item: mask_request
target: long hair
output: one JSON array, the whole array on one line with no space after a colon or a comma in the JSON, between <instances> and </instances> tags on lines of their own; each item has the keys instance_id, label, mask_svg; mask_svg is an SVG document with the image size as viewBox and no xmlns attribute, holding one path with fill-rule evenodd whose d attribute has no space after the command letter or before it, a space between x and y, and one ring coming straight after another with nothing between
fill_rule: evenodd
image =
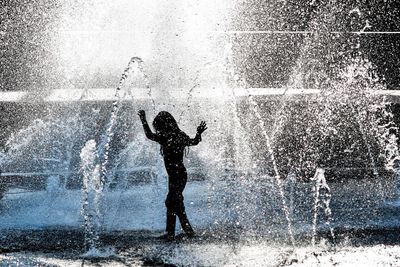
<instances>
[{"instance_id":1,"label":"long hair","mask_svg":"<svg viewBox=\"0 0 400 267\"><path fill-rule=\"evenodd\" d=\"M163 136L167 136L174 133L181 137L180 138L184 137L185 138L189 138L186 133L180 130L178 125L175 119L169 112L165 111L160 111L154 119L153 122L153 126L157 133ZM187 156L189 152L189 147L187 147L187 150L185 147L184 155ZM161 155L164 155L163 147L161 145L160 150Z\"/></svg>"},{"instance_id":2,"label":"long hair","mask_svg":"<svg viewBox=\"0 0 400 267\"><path fill-rule=\"evenodd\" d=\"M169 112L165 111L160 111L154 119L153 122L153 126L157 133L158 133L162 135L167 135L174 132L181 132L175 119Z\"/></svg>"}]
</instances>

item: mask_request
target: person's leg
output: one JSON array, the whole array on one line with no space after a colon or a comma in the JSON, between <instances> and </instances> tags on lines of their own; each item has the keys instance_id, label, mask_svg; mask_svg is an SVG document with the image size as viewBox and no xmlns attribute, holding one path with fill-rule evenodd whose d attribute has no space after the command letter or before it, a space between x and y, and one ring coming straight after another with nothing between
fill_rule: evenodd
<instances>
[{"instance_id":1,"label":"person's leg","mask_svg":"<svg viewBox=\"0 0 400 267\"><path fill-rule=\"evenodd\" d=\"M187 217L187 213L186 215L183 199L184 199L182 194L180 194L177 198L176 209L176 213L180 221L181 226L184 232L188 235L192 236L194 235L194 231Z\"/></svg>"},{"instance_id":2,"label":"person's leg","mask_svg":"<svg viewBox=\"0 0 400 267\"><path fill-rule=\"evenodd\" d=\"M167 209L167 215L166 226L167 238L169 239L173 239L175 235L176 220L176 216L174 212L173 212L169 209Z\"/></svg>"},{"instance_id":3,"label":"person's leg","mask_svg":"<svg viewBox=\"0 0 400 267\"><path fill-rule=\"evenodd\" d=\"M167 208L166 230L167 234L167 238L171 240L172 239L173 239L175 235L176 219L176 214L174 210L173 203L174 202L173 199L172 195L169 193L165 202L165 204Z\"/></svg>"}]
</instances>

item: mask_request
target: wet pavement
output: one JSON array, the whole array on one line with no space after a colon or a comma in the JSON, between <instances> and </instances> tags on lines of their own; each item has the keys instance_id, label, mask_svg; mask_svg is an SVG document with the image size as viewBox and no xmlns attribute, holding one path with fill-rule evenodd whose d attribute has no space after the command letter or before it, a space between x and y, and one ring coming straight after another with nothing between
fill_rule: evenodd
<instances>
[{"instance_id":1,"label":"wet pavement","mask_svg":"<svg viewBox=\"0 0 400 267\"><path fill-rule=\"evenodd\" d=\"M1 253L0 258L0 266L290 266L400 266L400 229L396 228L388 229L371 228L369 229L336 229L336 240L332 240L327 232L319 232L316 246L310 245L310 237L305 234L296 234L296 244L294 248L281 236L251 237L235 234L230 235L223 231L200 231L197 237L190 239L183 237L171 242L161 240L157 237L162 233L157 231L123 231L100 234L100 247L88 252L84 247L84 232L78 229L72 230L65 229L53 230L49 229L26 231L3 231L0 240Z\"/></svg>"}]
</instances>

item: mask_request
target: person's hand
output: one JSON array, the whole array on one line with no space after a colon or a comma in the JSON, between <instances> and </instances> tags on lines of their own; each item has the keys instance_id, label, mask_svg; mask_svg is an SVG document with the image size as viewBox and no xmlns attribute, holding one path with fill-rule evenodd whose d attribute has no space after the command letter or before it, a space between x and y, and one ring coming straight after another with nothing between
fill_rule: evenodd
<instances>
[{"instance_id":1,"label":"person's hand","mask_svg":"<svg viewBox=\"0 0 400 267\"><path fill-rule=\"evenodd\" d=\"M146 117L145 111L143 110L139 110L138 114L141 120L145 119Z\"/></svg>"},{"instance_id":2,"label":"person's hand","mask_svg":"<svg viewBox=\"0 0 400 267\"><path fill-rule=\"evenodd\" d=\"M201 121L200 125L197 127L197 132L200 134L202 134L207 128L206 122L205 121Z\"/></svg>"}]
</instances>

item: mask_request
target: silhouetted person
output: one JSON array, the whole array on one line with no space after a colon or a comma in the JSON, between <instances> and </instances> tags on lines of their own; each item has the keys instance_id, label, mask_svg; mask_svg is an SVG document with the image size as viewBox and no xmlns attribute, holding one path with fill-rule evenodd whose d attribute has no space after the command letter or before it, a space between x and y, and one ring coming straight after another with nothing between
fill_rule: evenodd
<instances>
[{"instance_id":1,"label":"silhouetted person","mask_svg":"<svg viewBox=\"0 0 400 267\"><path fill-rule=\"evenodd\" d=\"M187 236L194 236L194 231L190 224L186 214L183 199L183 191L187 182L187 172L183 162L184 151L186 146L197 145L201 140L201 134L207 129L206 124L203 120L198 127L196 136L192 139L187 134L180 130L176 121L172 115L166 111L162 111L154 118L153 125L156 133L152 132L147 122L145 112L141 109L138 114L142 122L146 137L153 141L158 142L161 146L161 152L163 156L165 165L169 178L169 190L165 204L167 208L167 214L166 229L167 233L165 237L169 240L174 239L175 234L176 216L178 216L181 225Z\"/></svg>"}]
</instances>

